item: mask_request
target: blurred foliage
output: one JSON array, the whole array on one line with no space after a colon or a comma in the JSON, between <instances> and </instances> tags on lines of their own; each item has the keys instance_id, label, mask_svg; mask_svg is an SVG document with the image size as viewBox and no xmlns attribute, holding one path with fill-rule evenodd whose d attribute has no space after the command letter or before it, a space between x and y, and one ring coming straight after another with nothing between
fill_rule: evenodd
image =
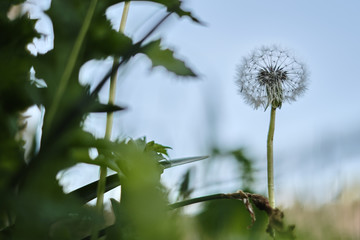
<instances>
[{"instance_id":1,"label":"blurred foliage","mask_svg":"<svg viewBox=\"0 0 360 240\"><path fill-rule=\"evenodd\" d=\"M215 148L213 148L212 153L212 157L229 158L235 160L234 164L238 169L241 182L242 190L251 192L255 180L254 175L256 169L254 169L254 161L248 156L246 154L243 148L227 151L221 149Z\"/></svg>"},{"instance_id":2,"label":"blurred foliage","mask_svg":"<svg viewBox=\"0 0 360 240\"><path fill-rule=\"evenodd\" d=\"M185 173L182 178L181 182L180 183L179 190L179 194L178 199L188 199L193 191L195 189L191 188L190 183L191 174L193 170L193 168L189 168Z\"/></svg>"},{"instance_id":3,"label":"blurred foliage","mask_svg":"<svg viewBox=\"0 0 360 240\"><path fill-rule=\"evenodd\" d=\"M201 239L267 239L271 239L264 230L267 225L267 216L265 212L255 209L256 220L254 224L252 225L250 216L246 208L243 204L239 204L239 200L218 200L216 201L211 201L205 204L203 209L197 217L201 231L200 232Z\"/></svg>"},{"instance_id":4,"label":"blurred foliage","mask_svg":"<svg viewBox=\"0 0 360 240\"><path fill-rule=\"evenodd\" d=\"M32 20L22 14L20 1L2 0L0 10L0 70L2 74L0 85L0 102L1 126L0 145L2 154L0 156L0 239L79 239L90 233L93 226L105 226L105 219L91 207L86 207L80 194L65 194L56 177L57 173L80 162L86 162L99 165L104 164L122 174L123 194L120 206L113 203L114 209L126 209L129 223L133 222L132 226L139 237L148 235L153 239L165 239L174 233L167 214L167 202L165 192L159 181L163 170L158 163L167 153L167 147L143 139L126 141L111 142L105 139L98 139L81 128L84 117L91 112L104 112L123 111L124 107L100 104L96 96L107 77L97 87L91 94L88 86L80 86L78 79L80 69L88 60L105 58L115 56L126 62L131 57L139 53L149 56L154 62L154 66L163 66L170 71L183 76L196 76L184 63L173 56L171 51L159 45L161 40L143 46L143 42L157 26L146 34L141 42L133 43L132 39L111 29L110 23L105 17L105 10L112 5L121 2L112 0L98 1L68 0L52 1L50 9L46 13L52 22L54 38L54 49L44 54L31 55L26 45L41 35L34 30L36 20ZM31 151L29 163L25 163L21 130L26 124L21 113L34 104L45 107L45 114L40 151ZM187 16L196 21L189 12L182 10L180 1L153 1L166 7L170 13L174 12L180 16ZM30 78L31 66L35 71L35 77L46 82L46 88L39 89ZM91 147L99 150L99 157L94 162L90 157L88 152ZM19 16L13 16L11 21L7 16L8 12L15 7ZM149 228L149 222L153 223Z\"/></svg>"}]
</instances>

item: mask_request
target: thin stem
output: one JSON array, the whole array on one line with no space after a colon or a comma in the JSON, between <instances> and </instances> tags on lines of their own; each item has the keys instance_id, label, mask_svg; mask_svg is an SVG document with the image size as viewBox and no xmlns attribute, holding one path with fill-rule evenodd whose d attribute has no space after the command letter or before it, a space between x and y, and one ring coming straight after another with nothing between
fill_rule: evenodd
<instances>
[{"instance_id":1,"label":"thin stem","mask_svg":"<svg viewBox=\"0 0 360 240\"><path fill-rule=\"evenodd\" d=\"M92 0L90 4L86 15L83 23L72 50L67 63L59 84L58 90L55 95L54 100L49 111L47 127L50 127L56 112L66 89L70 78L77 60L80 50L94 14L97 3L97 0Z\"/></svg>"},{"instance_id":2,"label":"thin stem","mask_svg":"<svg viewBox=\"0 0 360 240\"><path fill-rule=\"evenodd\" d=\"M268 136L267 141L267 163L268 191L269 203L272 208L275 208L274 184L274 180L273 153L273 140L275 127L275 123L276 107L271 106L271 112L269 128Z\"/></svg>"},{"instance_id":3,"label":"thin stem","mask_svg":"<svg viewBox=\"0 0 360 240\"><path fill-rule=\"evenodd\" d=\"M100 166L100 175L97 190L97 198L96 207L100 214L103 210L104 200L105 186L106 188L107 166ZM116 84L118 73L115 69L119 64L119 59L114 58L112 69L113 74L111 75L110 80L109 98L108 103L113 105L115 101L116 91ZM107 115L105 135L105 139L110 140L112 132L113 124L113 112L108 112ZM124 8L121 19L119 31L123 33L126 25L126 22L129 10L130 2L125 2ZM98 232L97 230L93 232L91 239L96 240L98 237Z\"/></svg>"},{"instance_id":4,"label":"thin stem","mask_svg":"<svg viewBox=\"0 0 360 240\"><path fill-rule=\"evenodd\" d=\"M103 203L105 190L107 173L107 167L101 166L100 169L100 176L97 188L97 198L96 207L98 211L99 212L101 213L103 209Z\"/></svg>"},{"instance_id":5,"label":"thin stem","mask_svg":"<svg viewBox=\"0 0 360 240\"><path fill-rule=\"evenodd\" d=\"M108 103L110 104L114 104L115 100L116 92L116 83L118 76L118 71L114 70L112 76L111 74L110 83L109 98ZM119 31L123 33L125 29L128 14L129 10L130 2L125 2L124 8L120 24ZM105 138L110 140L113 124L113 112L108 112L107 115ZM115 58L114 59L112 68L115 69L118 64L119 64L119 60Z\"/></svg>"},{"instance_id":6,"label":"thin stem","mask_svg":"<svg viewBox=\"0 0 360 240\"><path fill-rule=\"evenodd\" d=\"M124 33L125 28L128 15L130 5L130 1L126 1L128 2L125 2L123 11L122 18L120 24L119 31L122 33Z\"/></svg>"}]
</instances>

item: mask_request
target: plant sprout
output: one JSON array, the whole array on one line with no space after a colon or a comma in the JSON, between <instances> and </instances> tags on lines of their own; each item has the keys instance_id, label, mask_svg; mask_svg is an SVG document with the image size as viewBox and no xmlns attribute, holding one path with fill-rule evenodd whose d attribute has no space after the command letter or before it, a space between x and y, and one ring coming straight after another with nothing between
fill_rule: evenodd
<instances>
[{"instance_id":1,"label":"plant sprout","mask_svg":"<svg viewBox=\"0 0 360 240\"><path fill-rule=\"evenodd\" d=\"M256 109L262 106L266 110L271 105L271 112L269 129L267 143L267 163L268 185L268 194L271 207L275 208L274 185L273 160L273 140L275 125L275 117L276 109L281 107L284 101L290 102L296 100L298 96L302 95L306 89L308 75L304 64L300 62L290 54L288 50L283 50L276 46L264 47L254 50L249 57L244 58L238 69L237 83L240 90L240 94L244 97L245 101Z\"/></svg>"}]
</instances>

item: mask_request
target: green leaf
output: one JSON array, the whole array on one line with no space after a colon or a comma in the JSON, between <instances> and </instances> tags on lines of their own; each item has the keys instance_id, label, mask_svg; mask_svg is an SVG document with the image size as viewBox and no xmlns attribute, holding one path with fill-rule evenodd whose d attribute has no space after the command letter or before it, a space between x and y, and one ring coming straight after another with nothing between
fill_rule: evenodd
<instances>
[{"instance_id":1,"label":"green leaf","mask_svg":"<svg viewBox=\"0 0 360 240\"><path fill-rule=\"evenodd\" d=\"M184 76L195 77L197 76L189 67L188 68L184 62L174 57L174 52L168 49L165 49L161 48L161 40L157 40L149 43L142 47L142 53L144 53L152 62L152 66L154 67L158 66L162 66L168 70L169 71L174 73L179 76Z\"/></svg>"},{"instance_id":2,"label":"green leaf","mask_svg":"<svg viewBox=\"0 0 360 240\"><path fill-rule=\"evenodd\" d=\"M165 168L169 168L185 164L197 161L202 160L209 158L209 156L199 156L197 157L191 157L183 158L168 160L161 160L159 163Z\"/></svg>"},{"instance_id":3,"label":"green leaf","mask_svg":"<svg viewBox=\"0 0 360 240\"><path fill-rule=\"evenodd\" d=\"M107 20L104 15L95 15L91 25L89 31L85 44L84 48L85 48L83 57L85 61L92 59L103 59L109 56L120 57L128 54L130 49L134 47L133 44L132 39L120 32L115 31L111 27L110 21Z\"/></svg>"},{"instance_id":4,"label":"green leaf","mask_svg":"<svg viewBox=\"0 0 360 240\"><path fill-rule=\"evenodd\" d=\"M30 83L30 75L29 73L34 56L30 55L30 52L25 48L34 38L38 36L34 29L36 21L34 20L30 20L24 16L13 21L6 19L0 19L0 30L1 34L0 43L0 70L1 74L0 83L0 106L11 114L25 109L33 104L30 93L34 87Z\"/></svg>"},{"instance_id":5,"label":"green leaf","mask_svg":"<svg viewBox=\"0 0 360 240\"><path fill-rule=\"evenodd\" d=\"M89 108L88 112L98 113L102 113L113 112L122 111L126 109L127 108L119 106L112 104L103 104L96 102L95 101Z\"/></svg>"},{"instance_id":6,"label":"green leaf","mask_svg":"<svg viewBox=\"0 0 360 240\"><path fill-rule=\"evenodd\" d=\"M162 144L158 144L153 141L146 143L145 151L153 151L157 153L163 154L167 156L168 156L167 149L171 149L171 147L160 145Z\"/></svg>"},{"instance_id":7,"label":"green leaf","mask_svg":"<svg viewBox=\"0 0 360 240\"><path fill-rule=\"evenodd\" d=\"M196 216L202 236L205 240L206 238L215 239L268 239L264 230L266 226L268 219L265 212L259 211L256 207L254 210L257 220L251 228L247 228L251 223L251 218L247 209L239 200L225 199L221 200L208 201L204 204L201 213Z\"/></svg>"},{"instance_id":8,"label":"green leaf","mask_svg":"<svg viewBox=\"0 0 360 240\"><path fill-rule=\"evenodd\" d=\"M168 12L172 12L176 13L179 17L183 17L186 16L191 18L192 20L193 21L197 23L202 24L202 23L200 20L193 16L191 12L183 10L181 7L182 1L178 0L132 0L132 2L141 1L153 2L156 3L164 5L167 9Z\"/></svg>"},{"instance_id":9,"label":"green leaf","mask_svg":"<svg viewBox=\"0 0 360 240\"><path fill-rule=\"evenodd\" d=\"M69 193L69 195L71 195L80 199L81 199L82 203L84 204L88 202L97 197L97 189L98 181L95 181L75 190ZM121 184L119 176L116 174L115 174L108 176L106 179L106 183L105 192L109 191L116 187L117 187Z\"/></svg>"},{"instance_id":10,"label":"green leaf","mask_svg":"<svg viewBox=\"0 0 360 240\"><path fill-rule=\"evenodd\" d=\"M193 191L195 189L190 188L190 176L192 169L193 168L189 168L183 176L180 184L179 191L179 197L183 199L187 199Z\"/></svg>"},{"instance_id":11,"label":"green leaf","mask_svg":"<svg viewBox=\"0 0 360 240\"><path fill-rule=\"evenodd\" d=\"M80 198L83 204L95 198L96 198L96 196L98 181L94 181L94 182L88 184L69 193L71 195L78 196L76 197ZM202 157L198 157L184 158L169 160L163 160L159 161L159 164L165 168L169 168L196 161L200 160L205 159L208 157L206 156ZM121 184L119 175L117 174L113 174L108 176L107 175L106 182L105 192L109 191L116 187L117 187Z\"/></svg>"}]
</instances>

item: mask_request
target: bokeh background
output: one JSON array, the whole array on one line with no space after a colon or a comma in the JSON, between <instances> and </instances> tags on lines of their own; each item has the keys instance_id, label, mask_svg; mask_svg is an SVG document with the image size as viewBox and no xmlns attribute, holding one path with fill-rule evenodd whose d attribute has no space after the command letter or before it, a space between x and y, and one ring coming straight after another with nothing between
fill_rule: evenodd
<instances>
[{"instance_id":1,"label":"bokeh background","mask_svg":"<svg viewBox=\"0 0 360 240\"><path fill-rule=\"evenodd\" d=\"M231 192L243 187L232 158L226 157L213 157L213 150L230 151L241 148L252 161L256 170L253 189L259 193L266 194L266 141L270 112L261 110L254 110L243 101L235 84L237 64L255 48L275 44L290 50L306 64L310 73L308 89L304 96L291 104L285 103L277 113L274 143L276 197L277 205L287 207L297 204L319 205L336 201L352 201L360 199L360 97L359 93L360 45L359 15L360 1L337 1L333 0L305 1L242 1L186 0L183 5L202 21L204 25L197 25L185 18L171 17L156 33L154 38L161 36L164 45L175 50L176 56L185 60L200 77L196 79L180 78L168 73L162 67L151 71L151 63L142 56L134 57L119 73L116 104L129 107L127 111L115 114L113 138L136 138L144 136L161 144L172 147L169 152L170 158L210 155L210 159L167 170L163 176L163 181L171 190L170 194L175 199L177 189L184 173L191 167L192 197L219 192ZM166 12L160 6L139 2L131 3L125 34L138 39ZM31 0L25 7L31 10L31 17L40 19L36 28L47 36L37 40L28 48L34 52L44 52L52 48L53 38L50 21L43 12L51 2L47 0ZM59 175L67 192L98 178L98 168L81 164ZM101 61L92 61L85 64L79 75L80 83L94 85L112 65L112 58ZM89 116L84 125L86 129L99 137L105 136L105 115L94 114ZM34 108L29 111L28 137L39 132L40 111ZM123 4L117 4L108 10L107 15L116 29L119 25ZM108 93L103 90L99 96L102 102L107 102ZM118 188L107 196L118 198Z\"/></svg>"}]
</instances>

